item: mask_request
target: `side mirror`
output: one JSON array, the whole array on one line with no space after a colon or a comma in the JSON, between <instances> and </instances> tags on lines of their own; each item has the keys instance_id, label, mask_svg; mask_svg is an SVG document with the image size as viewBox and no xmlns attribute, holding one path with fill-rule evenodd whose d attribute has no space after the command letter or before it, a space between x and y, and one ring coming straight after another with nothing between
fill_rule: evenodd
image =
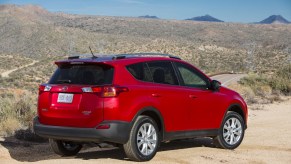
<instances>
[{"instance_id":1,"label":"side mirror","mask_svg":"<svg viewBox=\"0 0 291 164\"><path fill-rule=\"evenodd\" d=\"M220 85L221 87L221 82L220 82L216 80L212 80L211 83L211 89L214 91L219 91Z\"/></svg>"}]
</instances>

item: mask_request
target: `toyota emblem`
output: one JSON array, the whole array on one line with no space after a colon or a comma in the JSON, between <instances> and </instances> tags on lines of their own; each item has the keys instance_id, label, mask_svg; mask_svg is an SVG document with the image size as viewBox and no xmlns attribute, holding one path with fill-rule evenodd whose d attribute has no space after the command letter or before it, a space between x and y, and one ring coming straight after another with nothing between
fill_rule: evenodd
<instances>
[{"instance_id":1,"label":"toyota emblem","mask_svg":"<svg viewBox=\"0 0 291 164\"><path fill-rule=\"evenodd\" d=\"M62 91L67 91L68 87L66 86L65 85L62 89Z\"/></svg>"}]
</instances>

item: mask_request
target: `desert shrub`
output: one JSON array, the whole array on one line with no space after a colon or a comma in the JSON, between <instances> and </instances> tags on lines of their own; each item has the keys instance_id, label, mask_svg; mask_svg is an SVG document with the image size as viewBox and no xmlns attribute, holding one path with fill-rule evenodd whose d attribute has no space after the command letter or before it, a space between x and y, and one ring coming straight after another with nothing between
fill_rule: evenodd
<instances>
[{"instance_id":1,"label":"desert shrub","mask_svg":"<svg viewBox=\"0 0 291 164\"><path fill-rule=\"evenodd\" d=\"M280 69L276 72L275 76L273 76L270 80L270 85L274 90L278 90L285 94L290 94L291 92L291 64L287 65L289 66L285 66Z\"/></svg>"},{"instance_id":2,"label":"desert shrub","mask_svg":"<svg viewBox=\"0 0 291 164\"><path fill-rule=\"evenodd\" d=\"M253 90L252 91L251 87L247 86L245 86L238 84L233 84L229 86L228 87L234 90L240 94L248 104L256 103L257 102L255 98L255 94Z\"/></svg>"},{"instance_id":3,"label":"desert shrub","mask_svg":"<svg viewBox=\"0 0 291 164\"><path fill-rule=\"evenodd\" d=\"M253 87L253 89L255 94L260 96L262 97L266 97L271 95L272 93L272 88L268 85L260 85L262 86Z\"/></svg>"},{"instance_id":4,"label":"desert shrub","mask_svg":"<svg viewBox=\"0 0 291 164\"><path fill-rule=\"evenodd\" d=\"M283 78L291 80L291 64L290 64L286 66L285 66L278 70L276 74L277 74L277 76L281 77L285 77Z\"/></svg>"},{"instance_id":5,"label":"desert shrub","mask_svg":"<svg viewBox=\"0 0 291 164\"><path fill-rule=\"evenodd\" d=\"M24 91L14 91L13 93L9 92L0 94L1 99L0 100L0 124L1 128L0 130L2 134L10 135L15 133L14 132L14 131L19 129L20 128L28 128L30 129L32 125L32 120L33 118L36 114L36 103L35 96L32 96L30 92Z\"/></svg>"},{"instance_id":6,"label":"desert shrub","mask_svg":"<svg viewBox=\"0 0 291 164\"><path fill-rule=\"evenodd\" d=\"M0 134L2 135L9 136L14 135L15 132L21 128L21 124L17 118L12 117L8 117L3 120L1 120L0 125Z\"/></svg>"},{"instance_id":7,"label":"desert shrub","mask_svg":"<svg viewBox=\"0 0 291 164\"><path fill-rule=\"evenodd\" d=\"M279 69L271 75L263 74L250 74L239 81L239 83L243 85L243 86L247 86L251 88L252 89L256 96L263 97L273 101L281 100L278 96L279 94L290 95L291 93L291 64L288 65L283 67Z\"/></svg>"}]
</instances>

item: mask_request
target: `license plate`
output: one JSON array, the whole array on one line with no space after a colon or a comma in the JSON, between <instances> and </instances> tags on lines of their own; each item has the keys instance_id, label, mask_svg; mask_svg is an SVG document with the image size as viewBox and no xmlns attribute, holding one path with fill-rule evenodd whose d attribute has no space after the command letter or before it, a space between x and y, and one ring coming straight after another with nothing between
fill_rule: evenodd
<instances>
[{"instance_id":1,"label":"license plate","mask_svg":"<svg viewBox=\"0 0 291 164\"><path fill-rule=\"evenodd\" d=\"M58 96L57 102L60 103L72 103L73 99L73 96L75 95L71 94L59 93Z\"/></svg>"}]
</instances>

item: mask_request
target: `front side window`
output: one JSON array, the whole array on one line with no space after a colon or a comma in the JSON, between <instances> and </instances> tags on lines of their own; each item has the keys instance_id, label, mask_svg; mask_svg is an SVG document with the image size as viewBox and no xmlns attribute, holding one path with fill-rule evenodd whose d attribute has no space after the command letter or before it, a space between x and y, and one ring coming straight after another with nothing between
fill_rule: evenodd
<instances>
[{"instance_id":1,"label":"front side window","mask_svg":"<svg viewBox=\"0 0 291 164\"><path fill-rule=\"evenodd\" d=\"M176 66L181 76L182 80L182 84L185 86L198 88L202 88L204 89L208 88L207 79L197 71L189 66L181 63L176 63Z\"/></svg>"},{"instance_id":2,"label":"front side window","mask_svg":"<svg viewBox=\"0 0 291 164\"><path fill-rule=\"evenodd\" d=\"M148 65L149 68L153 78L153 80L155 83L168 84L174 85L178 85L178 81L173 68L172 65L172 63L167 61L157 61L155 62L149 62Z\"/></svg>"}]
</instances>

